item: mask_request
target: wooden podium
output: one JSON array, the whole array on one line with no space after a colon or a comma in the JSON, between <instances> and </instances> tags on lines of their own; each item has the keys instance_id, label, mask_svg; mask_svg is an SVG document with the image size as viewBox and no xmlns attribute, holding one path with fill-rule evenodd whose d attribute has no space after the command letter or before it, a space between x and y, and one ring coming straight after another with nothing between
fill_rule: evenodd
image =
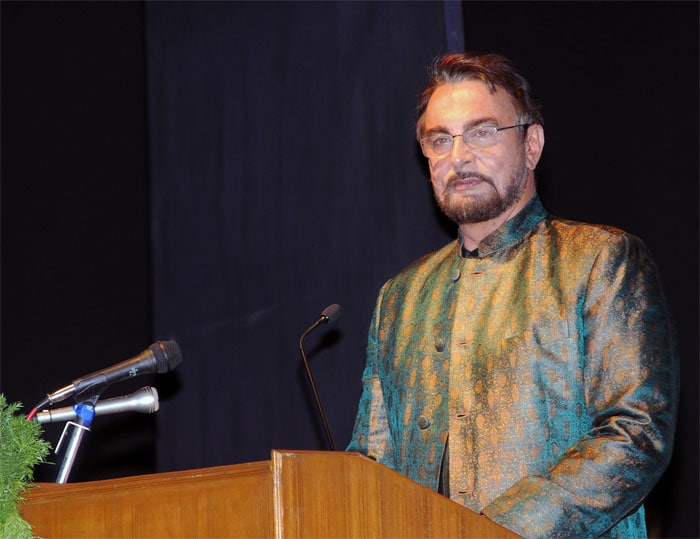
<instances>
[{"instance_id":1,"label":"wooden podium","mask_svg":"<svg viewBox=\"0 0 700 539\"><path fill-rule=\"evenodd\" d=\"M516 534L424 487L358 453L274 450L270 461L266 461L72 484L39 483L27 493L21 512L37 536L47 539L60 538L104 538L108 537L169 538L270 537L283 538L376 538L433 537L516 538Z\"/></svg>"}]
</instances>

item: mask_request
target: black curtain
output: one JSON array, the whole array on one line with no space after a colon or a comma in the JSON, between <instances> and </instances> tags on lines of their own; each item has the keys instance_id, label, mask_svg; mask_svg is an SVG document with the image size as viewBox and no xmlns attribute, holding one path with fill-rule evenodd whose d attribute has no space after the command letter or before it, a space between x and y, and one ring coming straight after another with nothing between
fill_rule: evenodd
<instances>
[{"instance_id":1,"label":"black curtain","mask_svg":"<svg viewBox=\"0 0 700 539\"><path fill-rule=\"evenodd\" d=\"M1 322L0 388L9 402L22 402L27 412L47 394L83 375L134 356L151 343L150 211L148 177L143 6L136 2L5 2L0 2L2 156L1 160ZM69 480L84 481L151 472L155 466L154 435L155 415L121 414L95 418L92 432L84 438ZM116 397L153 382L146 376L108 388L103 398ZM34 473L37 481L55 481L63 454L48 457L55 465L38 466ZM56 447L63 424L46 425L44 438Z\"/></svg>"},{"instance_id":2,"label":"black curtain","mask_svg":"<svg viewBox=\"0 0 700 539\"><path fill-rule=\"evenodd\" d=\"M366 335L376 293L383 280L416 257L446 242L453 235L439 224L413 134L414 107L432 57L446 51L443 3L343 2L331 3L153 3L147 5L155 337L177 339L185 358L172 381L172 395L163 392L158 420L158 467L165 470L267 459L272 448L322 449L327 447L297 346L301 334L329 304L340 303L344 314L331 326L321 328L307 339L309 359L338 449L348 443L359 396Z\"/></svg>"}]
</instances>

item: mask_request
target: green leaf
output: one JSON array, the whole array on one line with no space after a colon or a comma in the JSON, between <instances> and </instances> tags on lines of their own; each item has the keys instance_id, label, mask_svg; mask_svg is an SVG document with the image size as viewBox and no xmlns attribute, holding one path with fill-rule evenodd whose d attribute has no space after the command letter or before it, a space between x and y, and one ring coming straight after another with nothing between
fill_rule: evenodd
<instances>
[{"instance_id":1,"label":"green leaf","mask_svg":"<svg viewBox=\"0 0 700 539\"><path fill-rule=\"evenodd\" d=\"M43 429L37 421L26 421L24 417L18 414L21 407L20 403L7 404L4 394L0 394L0 538L32 538L31 526L21 518L17 506L22 499L22 495L32 484L34 467L38 464L44 462L50 450L50 444L42 439Z\"/></svg>"}]
</instances>

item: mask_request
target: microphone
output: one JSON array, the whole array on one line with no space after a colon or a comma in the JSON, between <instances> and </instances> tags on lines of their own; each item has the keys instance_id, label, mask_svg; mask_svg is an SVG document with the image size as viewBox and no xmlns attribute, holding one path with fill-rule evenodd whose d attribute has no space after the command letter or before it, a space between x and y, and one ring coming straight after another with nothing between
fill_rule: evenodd
<instances>
[{"instance_id":1,"label":"microphone","mask_svg":"<svg viewBox=\"0 0 700 539\"><path fill-rule=\"evenodd\" d=\"M156 412L159 408L159 403L157 390L153 387L144 387L128 395L114 398L98 402L94 408L94 415L104 415L131 411L150 414ZM35 415L35 419L42 424L67 421L71 421L77 418L77 414L74 407L65 407L54 410L45 410Z\"/></svg>"},{"instance_id":2,"label":"microphone","mask_svg":"<svg viewBox=\"0 0 700 539\"><path fill-rule=\"evenodd\" d=\"M323 425L328 443L331 450L335 451L335 446L321 402L313 376L303 346L303 341L307 335L321 324L332 322L338 318L341 313L342 309L339 304L333 304L326 307L322 312L318 320L307 329L302 335L299 342L299 348L309 382L310 382L317 406Z\"/></svg>"},{"instance_id":3,"label":"microphone","mask_svg":"<svg viewBox=\"0 0 700 539\"><path fill-rule=\"evenodd\" d=\"M139 355L125 361L76 379L70 384L49 394L35 409L42 407L49 403L53 404L74 396L76 400L84 396L89 397L100 393L111 384L120 381L143 374L154 373L165 373L175 368L182 360L181 350L175 341L157 341Z\"/></svg>"}]
</instances>

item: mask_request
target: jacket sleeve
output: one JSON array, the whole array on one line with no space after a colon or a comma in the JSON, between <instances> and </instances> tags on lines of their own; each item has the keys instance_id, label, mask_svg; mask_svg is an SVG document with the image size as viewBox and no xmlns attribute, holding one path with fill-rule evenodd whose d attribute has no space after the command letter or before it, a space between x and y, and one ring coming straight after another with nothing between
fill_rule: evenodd
<instances>
[{"instance_id":1,"label":"jacket sleeve","mask_svg":"<svg viewBox=\"0 0 700 539\"><path fill-rule=\"evenodd\" d=\"M378 363L380 355L380 348L378 340L380 315L382 299L387 288L387 282L380 292L374 312L369 331L367 349L367 358L362 380L363 387L352 437L346 450L360 452L394 469L393 455L394 448L387 417L385 402L378 370Z\"/></svg>"},{"instance_id":2,"label":"jacket sleeve","mask_svg":"<svg viewBox=\"0 0 700 539\"><path fill-rule=\"evenodd\" d=\"M671 317L666 306L655 266L647 249L639 239L625 235L611 235L598 254L591 268L585 294L580 303L579 314L585 359L584 380L587 410L591 429L573 445L544 474L526 476L481 511L484 515L526 537L589 537L598 536L635 511L660 477L670 460L677 412L678 386L678 357Z\"/></svg>"}]
</instances>

